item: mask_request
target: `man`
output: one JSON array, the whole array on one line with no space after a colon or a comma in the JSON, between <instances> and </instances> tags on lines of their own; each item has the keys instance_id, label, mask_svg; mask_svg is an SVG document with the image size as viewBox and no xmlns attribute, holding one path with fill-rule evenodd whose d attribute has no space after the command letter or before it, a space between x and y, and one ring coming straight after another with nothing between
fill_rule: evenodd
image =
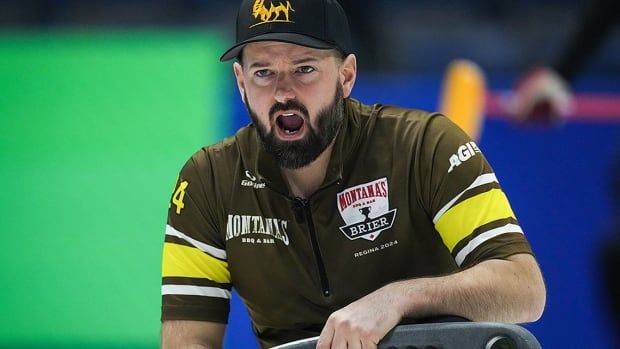
<instances>
[{"instance_id":1,"label":"man","mask_svg":"<svg viewBox=\"0 0 620 349\"><path fill-rule=\"evenodd\" d=\"M446 118L438 114L378 105L366 106L350 98L358 68L351 46L346 14L335 0L291 0L275 3L245 0L241 5L237 21L237 43L221 57L223 61L238 58L234 66L237 87L254 123L239 130L235 136L196 152L182 169L171 201L163 257L162 345L166 348L220 348L229 310L230 289L233 285L247 306L262 348L320 334L318 348L372 348L405 317L417 319L446 313L480 321L529 322L539 318L545 305L545 289L537 263L494 173L475 144Z\"/></svg>"}]
</instances>

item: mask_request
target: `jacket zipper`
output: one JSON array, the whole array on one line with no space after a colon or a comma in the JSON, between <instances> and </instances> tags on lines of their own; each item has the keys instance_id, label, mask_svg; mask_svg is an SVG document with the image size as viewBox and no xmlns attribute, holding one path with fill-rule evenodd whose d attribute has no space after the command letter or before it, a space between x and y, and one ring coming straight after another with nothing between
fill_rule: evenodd
<instances>
[{"instance_id":1,"label":"jacket zipper","mask_svg":"<svg viewBox=\"0 0 620 349\"><path fill-rule=\"evenodd\" d=\"M296 211L297 219L303 221L304 216L308 223L309 233L312 247L317 265L323 296L328 298L330 295L330 288L328 279L320 249L309 203L307 199L296 197L294 200Z\"/></svg>"}]
</instances>

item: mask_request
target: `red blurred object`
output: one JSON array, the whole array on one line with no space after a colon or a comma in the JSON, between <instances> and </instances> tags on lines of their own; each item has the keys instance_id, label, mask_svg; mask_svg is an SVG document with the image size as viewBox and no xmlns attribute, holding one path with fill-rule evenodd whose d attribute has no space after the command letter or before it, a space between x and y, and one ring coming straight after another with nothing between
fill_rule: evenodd
<instances>
[{"instance_id":1,"label":"red blurred object","mask_svg":"<svg viewBox=\"0 0 620 349\"><path fill-rule=\"evenodd\" d=\"M573 95L572 102L572 110L566 115L562 117L562 120L571 121L606 122L620 122L620 94L606 94L580 93ZM513 119L513 117L509 112L509 105L511 98L511 93L508 91L487 91L485 110L488 118L506 118ZM526 119L531 122L536 122L536 118ZM542 111L539 108L537 112Z\"/></svg>"}]
</instances>

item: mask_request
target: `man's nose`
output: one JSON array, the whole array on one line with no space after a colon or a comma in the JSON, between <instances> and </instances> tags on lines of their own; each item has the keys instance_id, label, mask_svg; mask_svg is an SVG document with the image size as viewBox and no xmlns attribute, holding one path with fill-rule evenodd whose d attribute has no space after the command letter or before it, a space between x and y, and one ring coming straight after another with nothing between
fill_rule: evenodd
<instances>
[{"instance_id":1,"label":"man's nose","mask_svg":"<svg viewBox=\"0 0 620 349\"><path fill-rule=\"evenodd\" d=\"M274 97L278 103L284 103L291 99L295 99L296 97L294 89L293 84L290 77L286 74L280 74L277 79L275 86Z\"/></svg>"}]
</instances>

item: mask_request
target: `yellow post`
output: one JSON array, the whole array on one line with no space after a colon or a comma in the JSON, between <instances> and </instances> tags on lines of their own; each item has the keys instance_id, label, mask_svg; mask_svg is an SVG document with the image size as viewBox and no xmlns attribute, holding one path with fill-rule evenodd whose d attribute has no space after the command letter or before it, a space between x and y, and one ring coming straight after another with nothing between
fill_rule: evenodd
<instances>
[{"instance_id":1,"label":"yellow post","mask_svg":"<svg viewBox=\"0 0 620 349\"><path fill-rule=\"evenodd\" d=\"M446 70L444 77L440 98L440 112L448 117L464 131L474 140L479 140L482 130L486 98L486 84L484 74L481 68L473 62L468 60L460 59L451 62Z\"/></svg>"}]
</instances>

